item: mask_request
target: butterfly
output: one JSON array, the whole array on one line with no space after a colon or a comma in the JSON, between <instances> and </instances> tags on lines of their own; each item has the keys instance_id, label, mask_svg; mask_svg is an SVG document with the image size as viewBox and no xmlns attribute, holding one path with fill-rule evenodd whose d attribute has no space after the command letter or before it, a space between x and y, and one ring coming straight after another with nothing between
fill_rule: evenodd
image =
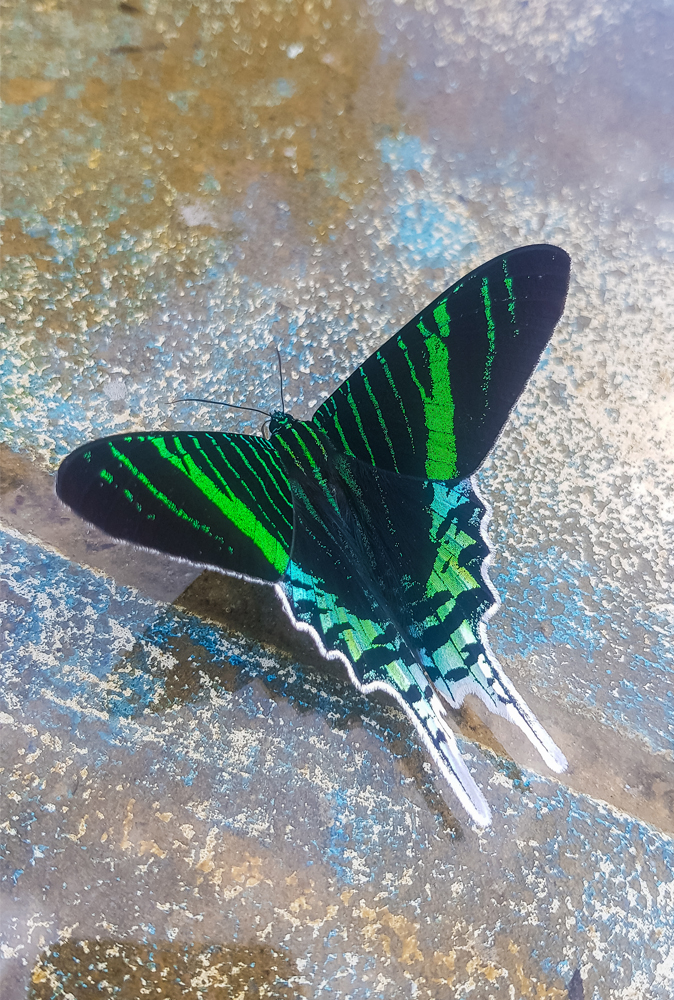
<instances>
[{"instance_id":1,"label":"butterfly","mask_svg":"<svg viewBox=\"0 0 674 1000\"><path fill-rule=\"evenodd\" d=\"M516 248L478 267L442 293L375 352L304 422L283 411L272 413L268 437L205 431L116 434L81 446L62 461L57 478L56 493L76 514L116 538L229 574L271 584L296 628L310 633L324 656L341 661L357 689L366 695L379 690L394 698L410 719L439 770L472 819L481 826L490 824L491 810L461 756L447 719L446 705L459 708L468 692L521 728L554 772L566 769L566 759L510 683L489 646L485 625L499 604L486 572L490 551L483 531L488 509L471 477L487 457L539 360L564 309L571 261L564 251L548 244Z\"/></svg>"}]
</instances>

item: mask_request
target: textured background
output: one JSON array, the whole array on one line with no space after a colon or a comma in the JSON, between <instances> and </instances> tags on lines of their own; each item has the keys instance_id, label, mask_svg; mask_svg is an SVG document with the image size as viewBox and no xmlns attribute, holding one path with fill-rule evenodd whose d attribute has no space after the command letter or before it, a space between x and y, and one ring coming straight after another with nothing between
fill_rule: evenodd
<instances>
[{"instance_id":1,"label":"textured background","mask_svg":"<svg viewBox=\"0 0 674 1000\"><path fill-rule=\"evenodd\" d=\"M278 997L670 1000L674 989L674 603L674 395L672 326L674 238L674 9L670 3L471 0L459 2L189 2L43 0L3 3L3 264L0 426L2 821L2 989L9 999L100 996ZM66 452L90 437L125 429L212 427L257 432L245 413L167 402L186 391L265 408L279 399L274 344L281 349L292 412L303 418L386 337L461 273L513 245L550 241L565 247L574 261L567 311L542 362L478 480L492 506L493 579L504 604L489 626L490 640L514 682L571 761L570 773L554 781L515 731L472 704L452 719L471 767L494 808L494 825L481 833L448 801L401 715L388 704L363 700L284 624L262 591L116 545L72 519L53 497L53 472Z\"/></svg>"}]
</instances>

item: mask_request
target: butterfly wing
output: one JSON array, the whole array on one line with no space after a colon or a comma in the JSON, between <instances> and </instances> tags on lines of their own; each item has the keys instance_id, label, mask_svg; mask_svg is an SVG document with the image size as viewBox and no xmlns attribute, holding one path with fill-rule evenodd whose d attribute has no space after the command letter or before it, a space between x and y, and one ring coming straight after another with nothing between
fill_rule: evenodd
<instances>
[{"instance_id":1,"label":"butterfly wing","mask_svg":"<svg viewBox=\"0 0 674 1000\"><path fill-rule=\"evenodd\" d=\"M59 467L56 488L58 496L81 517L116 538L214 568L275 583L281 577L287 565L292 539L292 502L289 485L272 444L260 437L214 433L183 433L159 432L116 435L86 444L69 455Z\"/></svg>"},{"instance_id":2,"label":"butterfly wing","mask_svg":"<svg viewBox=\"0 0 674 1000\"><path fill-rule=\"evenodd\" d=\"M515 691L488 646L482 621L496 602L483 570L489 551L480 529L486 510L468 481L449 484L395 475L342 455L335 455L328 476L337 507L325 487L308 477L292 482L295 510L295 536L285 579L277 588L297 627L309 630L325 654L343 660L355 685L366 693L380 689L395 698L408 714L444 776L476 822L489 823L489 809L461 759L438 694L457 709L469 692L478 695L490 709L518 724L556 772L566 767L564 757Z\"/></svg>"},{"instance_id":3,"label":"butterfly wing","mask_svg":"<svg viewBox=\"0 0 674 1000\"><path fill-rule=\"evenodd\" d=\"M358 593L353 590L346 601L339 600L321 576L306 572L300 563L290 560L285 581L275 586L286 612L298 629L309 631L321 652L327 658L340 660L346 667L352 682L364 694L380 691L395 699L411 721L440 771L470 816L481 826L488 826L492 818L489 806L462 759L454 734L447 724L445 709L409 652L399 644L399 637L392 628L385 615L368 597L367 591ZM353 603L367 602L369 609L363 613L354 612ZM363 671L368 679L362 679Z\"/></svg>"},{"instance_id":4,"label":"butterfly wing","mask_svg":"<svg viewBox=\"0 0 674 1000\"><path fill-rule=\"evenodd\" d=\"M315 413L313 422L326 433L337 450L382 469L424 479L461 480L475 472L493 446L511 410L530 377L562 313L568 288L570 261L564 250L546 244L516 249L483 264L440 295L390 339L342 384Z\"/></svg>"},{"instance_id":5,"label":"butterfly wing","mask_svg":"<svg viewBox=\"0 0 674 1000\"><path fill-rule=\"evenodd\" d=\"M295 495L295 531L292 555L283 582L276 585L277 592L287 613L297 628L309 632L324 656L342 661L354 685L365 694L381 691L394 698L409 717L440 771L471 817L481 826L489 825L491 818L489 807L461 757L455 737L447 724L445 709L403 637L368 570L368 563L357 558L357 540L344 522L340 522L324 495L305 484L306 489Z\"/></svg>"},{"instance_id":6,"label":"butterfly wing","mask_svg":"<svg viewBox=\"0 0 674 1000\"><path fill-rule=\"evenodd\" d=\"M397 476L341 456L339 463L348 468L352 499L368 541L373 576L380 581L387 602L399 607L400 628L407 634L426 675L437 692L454 708L460 708L467 693L477 695L492 712L502 715L522 729L550 768L557 772L564 770L568 763L508 679L490 647L486 634L486 620L499 604L486 572L490 551L482 532L486 509L470 480L448 483Z\"/></svg>"}]
</instances>

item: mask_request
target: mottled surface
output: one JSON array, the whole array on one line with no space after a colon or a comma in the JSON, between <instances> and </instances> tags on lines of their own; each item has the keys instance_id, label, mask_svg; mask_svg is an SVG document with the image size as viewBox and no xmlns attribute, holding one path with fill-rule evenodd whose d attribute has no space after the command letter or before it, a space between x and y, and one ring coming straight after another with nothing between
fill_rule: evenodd
<instances>
[{"instance_id":1,"label":"mottled surface","mask_svg":"<svg viewBox=\"0 0 674 1000\"><path fill-rule=\"evenodd\" d=\"M674 990L674 694L674 568L673 195L674 13L665 3L411 2L74 3L46 0L3 6L3 269L0 437L3 795L3 996L107 996L289 996L669 1000ZM240 412L167 402L186 391L266 407L279 398L273 344L280 345L293 412L303 418L386 336L460 273L512 245L557 242L573 256L568 311L479 480L492 505L493 578L503 602L489 636L506 669L572 764L562 783L551 780L511 726L489 722L475 704L453 719L471 768L494 808L495 825L481 834L450 808L401 715L387 704L364 701L274 614L267 593L125 548L78 524L53 498L52 474L63 454L89 437L126 428L211 426L257 430Z\"/></svg>"},{"instance_id":2,"label":"mottled surface","mask_svg":"<svg viewBox=\"0 0 674 1000\"><path fill-rule=\"evenodd\" d=\"M32 996L51 996L58 981L93 982L102 970L110 983L125 965L150 964L149 982L183 983L193 991L234 978L230 965L261 958L249 975L261 990L257 969L276 965L276 975L298 995L384 996L415 983L417 996L450 998L471 986L505 996L565 997L564 985L578 966L597 996L622 996L638 974L664 997L671 964L674 858L671 839L593 800L464 744L464 750L500 819L482 834L445 809L398 712L366 702L340 680L247 649L198 617L153 603L8 533L4 539L4 570L15 598L4 675L8 700L7 785L12 814L6 828L15 894L8 893L4 913L10 945L35 960ZM38 958L40 941L60 941ZM29 717L20 710L27 699L33 707Z\"/></svg>"}]
</instances>

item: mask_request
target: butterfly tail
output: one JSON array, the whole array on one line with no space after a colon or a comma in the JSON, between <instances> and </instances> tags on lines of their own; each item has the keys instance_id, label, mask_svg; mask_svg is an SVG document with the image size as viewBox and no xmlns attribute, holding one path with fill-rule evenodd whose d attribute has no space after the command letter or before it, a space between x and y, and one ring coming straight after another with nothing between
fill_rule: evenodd
<instances>
[{"instance_id":1,"label":"butterfly tail","mask_svg":"<svg viewBox=\"0 0 674 1000\"><path fill-rule=\"evenodd\" d=\"M428 691L418 702L410 704L397 697L410 718L442 775L460 801L466 811L478 826L487 827L491 822L491 812L487 802L471 775L460 753L455 736L447 724L445 708L435 691L430 696Z\"/></svg>"},{"instance_id":2,"label":"butterfly tail","mask_svg":"<svg viewBox=\"0 0 674 1000\"><path fill-rule=\"evenodd\" d=\"M495 657L491 655L488 660L484 658L483 671L489 675L490 703L483 699L490 709L503 716L519 728L536 748L548 767L555 773L563 773L569 765L567 759L540 723L504 672ZM491 652L485 640L486 649Z\"/></svg>"},{"instance_id":3,"label":"butterfly tail","mask_svg":"<svg viewBox=\"0 0 674 1000\"><path fill-rule=\"evenodd\" d=\"M378 689L395 698L412 723L441 774L473 821L482 828L491 825L491 813L488 803L470 773L462 757L454 734L447 724L445 707L417 664L410 664L399 661L391 665L398 668L398 672L407 674L413 682L408 690L403 692L399 686L392 683L377 681L364 685L359 682L348 660L344 657L352 682L367 695Z\"/></svg>"},{"instance_id":4,"label":"butterfly tail","mask_svg":"<svg viewBox=\"0 0 674 1000\"><path fill-rule=\"evenodd\" d=\"M380 691L395 699L412 723L443 777L458 798L468 814L478 826L485 827L491 824L491 813L488 805L462 758L454 735L446 721L446 710L437 694L432 688L422 670L416 663L410 664L398 659L385 670L390 680L379 679L364 684L357 674L351 659L340 650L327 647L317 629L302 615L295 614L297 610L305 605L309 596L319 601L324 596L318 587L291 562L287 581L274 587L285 612L297 629L309 633L322 655L328 659L338 660L345 666L351 681L358 690L367 695ZM395 683L394 676L403 679L405 684Z\"/></svg>"},{"instance_id":5,"label":"butterfly tail","mask_svg":"<svg viewBox=\"0 0 674 1000\"><path fill-rule=\"evenodd\" d=\"M480 533L488 551L481 568L481 573L484 583L492 595L493 603L483 616L477 628L477 632L484 652L478 659L482 674L486 681L481 692L476 692L490 710L506 718L523 732L537 750L548 767L557 774L567 770L568 761L517 691L505 673L490 645L487 633L488 623L500 606L500 600L490 577L491 554L487 537L488 524L491 518L491 508L480 494L478 482L473 478L471 482L472 489L485 510L485 515L480 522Z\"/></svg>"},{"instance_id":6,"label":"butterfly tail","mask_svg":"<svg viewBox=\"0 0 674 1000\"><path fill-rule=\"evenodd\" d=\"M491 652L486 636L482 636L482 645L486 652L478 654L477 662L472 665L469 676L463 680L450 685L441 677L434 677L434 686L453 708L460 708L467 694L472 694L479 698L490 711L507 719L521 730L535 747L549 768L557 774L567 770L568 763L564 755L518 693Z\"/></svg>"},{"instance_id":7,"label":"butterfly tail","mask_svg":"<svg viewBox=\"0 0 674 1000\"><path fill-rule=\"evenodd\" d=\"M490 711L507 719L521 730L535 747L549 768L557 774L567 769L567 760L518 693L506 675L491 648L487 633L487 625L500 606L500 601L489 575L491 556L486 532L492 510L480 494L478 483L473 479L463 484L466 497L476 503L458 502L451 491L439 496L439 486L435 487L437 503L444 503L441 510L454 504L453 510L458 517L462 511L475 512L468 523L464 517L460 525L466 552L477 551L473 564L479 559L479 571L476 566L471 570L476 589L482 596L480 617L468 615L439 648L422 651L424 666L436 690L455 710L460 708L467 694L476 695ZM451 567L451 558L446 564Z\"/></svg>"}]
</instances>

